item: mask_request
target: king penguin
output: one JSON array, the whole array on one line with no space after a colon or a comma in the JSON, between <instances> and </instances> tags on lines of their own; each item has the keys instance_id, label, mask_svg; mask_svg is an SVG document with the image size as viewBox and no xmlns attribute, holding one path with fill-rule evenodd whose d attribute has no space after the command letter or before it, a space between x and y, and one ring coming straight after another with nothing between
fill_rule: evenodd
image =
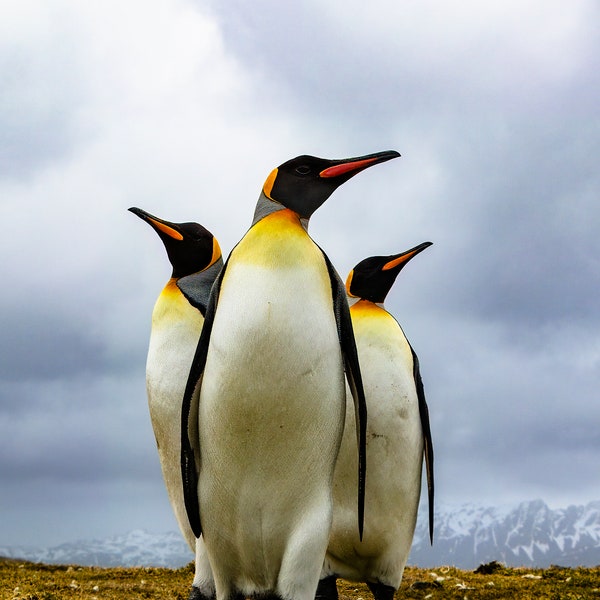
<instances>
[{"instance_id":1,"label":"king penguin","mask_svg":"<svg viewBox=\"0 0 600 600\"><path fill-rule=\"evenodd\" d=\"M354 397L358 423L358 524L362 531L365 467L364 456L366 413L357 355L344 286L328 258L306 232L311 215L342 184L362 170L400 155L393 150L355 158L334 161L303 155L283 163L269 174L260 193L251 227L231 253L213 287L202 333L184 394L182 417L182 469L189 519L196 536L202 532L215 579L217 600L243 595L295 600L313 600L323 563L332 517L331 489L334 466L342 436L346 401L344 370ZM193 429L198 423L199 457L194 452Z\"/></svg>"},{"instance_id":2,"label":"king penguin","mask_svg":"<svg viewBox=\"0 0 600 600\"><path fill-rule=\"evenodd\" d=\"M128 209L153 227L163 242L173 269L171 277L157 299L152 314L152 326L146 365L146 380L149 411L157 445L162 472L171 505L183 535L196 557L196 569L191 598L214 597L214 583L202 539L197 539L190 527L185 508L180 464L181 422L181 404L186 380L202 328L211 286L223 265L221 250L215 237L199 223L173 223L154 216L137 207Z\"/></svg>"},{"instance_id":3,"label":"king penguin","mask_svg":"<svg viewBox=\"0 0 600 600\"><path fill-rule=\"evenodd\" d=\"M400 584L413 539L421 488L421 474L424 454L428 482L430 538L433 539L433 452L428 412L417 357L398 322L385 308L383 303L397 276L409 260L432 244L427 242L400 254L367 258L355 266L348 276L346 287L363 380L369 418L367 429L367 459L369 470L366 486L368 506L365 516L364 540L360 540L353 527L356 510L353 500L353 490L356 486L356 458L352 450L355 427L354 415L347 411L345 430L335 470L333 493L334 501L333 523L317 599L337 600L336 578L367 583L376 600L391 600Z\"/></svg>"}]
</instances>

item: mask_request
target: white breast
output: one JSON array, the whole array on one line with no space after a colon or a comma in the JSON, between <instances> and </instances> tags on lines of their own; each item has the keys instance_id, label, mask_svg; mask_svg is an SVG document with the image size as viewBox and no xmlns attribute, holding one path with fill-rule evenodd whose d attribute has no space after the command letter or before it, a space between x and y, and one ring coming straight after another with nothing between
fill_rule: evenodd
<instances>
[{"instance_id":1,"label":"white breast","mask_svg":"<svg viewBox=\"0 0 600 600\"><path fill-rule=\"evenodd\" d=\"M334 516L324 575L332 574L359 581L377 581L398 588L412 542L420 493L423 444L418 404L412 370L412 358L409 346L400 327L388 314L380 323L377 319L353 319L368 411L367 436L367 471L365 521L363 542L359 541L356 531L356 438L354 414L349 410L334 479Z\"/></svg>"},{"instance_id":2,"label":"white breast","mask_svg":"<svg viewBox=\"0 0 600 600\"><path fill-rule=\"evenodd\" d=\"M342 360L332 303L330 282L323 259L319 253L320 264L307 260L280 268L244 262L230 264L223 281L202 384L199 413L201 468L199 487L201 517L211 559L220 563L214 569L236 583L246 594L285 585L286 577L291 584L318 576L327 541L331 518L331 480L343 428L345 395Z\"/></svg>"},{"instance_id":3,"label":"white breast","mask_svg":"<svg viewBox=\"0 0 600 600\"><path fill-rule=\"evenodd\" d=\"M146 378L150 416L157 444L162 471L170 502L182 533L193 551L197 541L189 525L183 499L183 491L181 479L180 458L181 403L189 370L204 320L200 312L192 307L173 284L168 286L158 298L153 312L152 325L146 367Z\"/></svg>"}]
</instances>

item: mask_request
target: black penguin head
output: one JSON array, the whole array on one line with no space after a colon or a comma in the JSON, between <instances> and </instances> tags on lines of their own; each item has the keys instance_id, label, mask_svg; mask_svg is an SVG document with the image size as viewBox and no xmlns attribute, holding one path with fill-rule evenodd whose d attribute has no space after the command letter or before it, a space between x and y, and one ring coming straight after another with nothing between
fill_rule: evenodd
<instances>
[{"instance_id":1,"label":"black penguin head","mask_svg":"<svg viewBox=\"0 0 600 600\"><path fill-rule=\"evenodd\" d=\"M387 151L348 159L331 160L305 155L294 158L284 163L272 171L265 182L263 192L266 197L294 211L302 218L308 219L327 199L339 186L364 169L400 156L397 151Z\"/></svg>"},{"instance_id":2,"label":"black penguin head","mask_svg":"<svg viewBox=\"0 0 600 600\"><path fill-rule=\"evenodd\" d=\"M403 253L387 256L375 256L365 259L356 265L347 278L346 289L349 296L365 299L375 303L383 303L397 276L402 269L412 258L431 245L431 242L425 242Z\"/></svg>"},{"instance_id":3,"label":"black penguin head","mask_svg":"<svg viewBox=\"0 0 600 600\"><path fill-rule=\"evenodd\" d=\"M218 242L209 231L199 224L194 222L180 223L173 223L154 216L139 208L131 207L130 211L151 225L164 243L170 263L173 267L172 277L181 278L204 270L216 262L221 256L221 251Z\"/></svg>"}]
</instances>

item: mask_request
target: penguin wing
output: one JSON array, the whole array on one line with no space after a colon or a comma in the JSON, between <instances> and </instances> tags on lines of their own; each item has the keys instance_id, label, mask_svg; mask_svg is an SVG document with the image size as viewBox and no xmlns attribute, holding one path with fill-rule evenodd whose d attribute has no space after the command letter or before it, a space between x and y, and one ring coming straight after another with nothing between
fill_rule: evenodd
<instances>
[{"instance_id":1,"label":"penguin wing","mask_svg":"<svg viewBox=\"0 0 600 600\"><path fill-rule=\"evenodd\" d=\"M413 373L418 399L419 410L424 442L424 453L426 469L428 494L429 518L429 528L430 542L433 543L434 520L434 471L433 473L434 458L433 447L429 416L429 412L425 397L424 389L420 373L419 360L414 350L411 345L411 349L413 360Z\"/></svg>"},{"instance_id":2,"label":"penguin wing","mask_svg":"<svg viewBox=\"0 0 600 600\"><path fill-rule=\"evenodd\" d=\"M206 362L211 333L223 276L226 268L225 264L213 284L204 316L204 323L200 337L190 369L182 403L181 426L181 468L185 506L191 528L196 538L200 537L202 531L201 526L198 496L198 471L200 463L200 451L198 437L198 408L202 379Z\"/></svg>"},{"instance_id":3,"label":"penguin wing","mask_svg":"<svg viewBox=\"0 0 600 600\"><path fill-rule=\"evenodd\" d=\"M212 286L222 267L223 263L222 259L220 259L203 271L179 278L176 284L190 304L201 312L202 316L205 316Z\"/></svg>"},{"instance_id":4,"label":"penguin wing","mask_svg":"<svg viewBox=\"0 0 600 600\"><path fill-rule=\"evenodd\" d=\"M332 289L333 306L336 320L341 350L344 362L346 376L354 401L358 449L358 520L359 534L362 542L364 519L366 466L366 443L367 409L354 333L344 284L326 254L321 249L327 266Z\"/></svg>"},{"instance_id":5,"label":"penguin wing","mask_svg":"<svg viewBox=\"0 0 600 600\"><path fill-rule=\"evenodd\" d=\"M193 307L199 310L202 315L205 316L207 308L207 303L212 282L209 284L207 290L206 282L195 275L192 275L180 278L177 282L177 287L180 289L184 296Z\"/></svg>"}]
</instances>

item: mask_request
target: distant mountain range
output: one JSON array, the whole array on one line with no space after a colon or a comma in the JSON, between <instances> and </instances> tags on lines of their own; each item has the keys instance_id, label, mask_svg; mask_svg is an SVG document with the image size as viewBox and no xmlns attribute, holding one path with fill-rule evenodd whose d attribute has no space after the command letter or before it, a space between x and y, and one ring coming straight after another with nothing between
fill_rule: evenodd
<instances>
[{"instance_id":1,"label":"distant mountain range","mask_svg":"<svg viewBox=\"0 0 600 600\"><path fill-rule=\"evenodd\" d=\"M439 508L436 512L434 547L429 544L426 515L420 515L408 564L424 567L451 565L464 569L474 569L479 565L496 560L510 566L547 567L553 564L564 566L600 566L600 500L584 505L552 510L540 499L508 508L486 507L478 505L465 505L455 508ZM160 534L137 530L126 534L101 540L83 540L48 548L0 547L0 556L53 564L76 564L86 566L149 566L177 568L185 565L193 560L193 555L179 533L172 532Z\"/></svg>"},{"instance_id":2,"label":"distant mountain range","mask_svg":"<svg viewBox=\"0 0 600 600\"><path fill-rule=\"evenodd\" d=\"M414 538L409 564L424 567L442 565L452 565L462 569L473 569L478 566L495 560L508 566L547 567L553 564L563 566L600 566L600 500L583 505L551 510L541 499L522 503L509 508L484 507L479 505L464 505L457 508L436 510L434 545L429 544L426 516L420 514Z\"/></svg>"},{"instance_id":3,"label":"distant mountain range","mask_svg":"<svg viewBox=\"0 0 600 600\"><path fill-rule=\"evenodd\" d=\"M48 548L16 547L0 547L0 556L50 564L73 564L85 566L122 567L145 566L179 568L194 560L193 554L179 532L151 533L141 530L135 530L125 534L111 537L101 540L82 540L71 542Z\"/></svg>"}]
</instances>

